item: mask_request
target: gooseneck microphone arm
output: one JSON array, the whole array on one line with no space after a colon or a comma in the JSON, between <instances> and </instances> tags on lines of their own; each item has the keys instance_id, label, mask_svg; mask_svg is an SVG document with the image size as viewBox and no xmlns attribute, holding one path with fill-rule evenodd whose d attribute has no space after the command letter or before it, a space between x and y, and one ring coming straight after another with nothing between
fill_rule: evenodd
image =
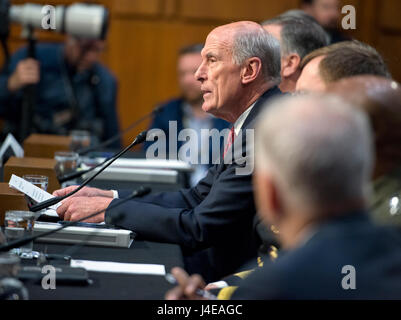
<instances>
[{"instance_id":1,"label":"gooseneck microphone arm","mask_svg":"<svg viewBox=\"0 0 401 320\"><path fill-rule=\"evenodd\" d=\"M30 211L36 212L49 207L73 195L79 191L93 180L116 160L128 151L132 147L145 141L146 137L146 131L143 131L138 135L130 145L121 151L111 158L109 162L95 174L86 180L77 188L73 191L67 194L67 195L55 197L45 201L39 203L31 207Z\"/></svg>"},{"instance_id":2,"label":"gooseneck microphone arm","mask_svg":"<svg viewBox=\"0 0 401 320\"><path fill-rule=\"evenodd\" d=\"M61 184L65 182L73 179L78 178L102 166L113 158L113 156L112 156L108 158L107 158L102 162L95 166L91 168L86 170L82 170L70 173L58 178L59 183Z\"/></svg>"},{"instance_id":3,"label":"gooseneck microphone arm","mask_svg":"<svg viewBox=\"0 0 401 320\"><path fill-rule=\"evenodd\" d=\"M136 127L142 122L148 118L157 114L162 111L163 107L163 106L155 108L152 112L151 112L143 116L134 122L128 127L114 136L110 138L102 143L99 144L92 147L86 147L78 150L77 153L82 156L90 152L99 150L104 148L110 145L121 138L123 136L128 132L135 128ZM61 182L68 181L66 180L62 181L59 182ZM74 178L70 178L67 180L72 179Z\"/></svg>"},{"instance_id":4,"label":"gooseneck microphone arm","mask_svg":"<svg viewBox=\"0 0 401 320\"><path fill-rule=\"evenodd\" d=\"M0 246L0 252L8 251L14 248L20 247L33 241L39 238L41 238L57 232L71 226L78 224L78 223L96 216L107 210L111 210L136 197L140 197L145 195L149 193L151 189L147 187L140 187L139 189L134 191L129 197L125 198L113 205L84 217L78 220L67 223L56 229L47 231L43 233L33 236L26 237L18 240L15 240L7 244Z\"/></svg>"}]
</instances>

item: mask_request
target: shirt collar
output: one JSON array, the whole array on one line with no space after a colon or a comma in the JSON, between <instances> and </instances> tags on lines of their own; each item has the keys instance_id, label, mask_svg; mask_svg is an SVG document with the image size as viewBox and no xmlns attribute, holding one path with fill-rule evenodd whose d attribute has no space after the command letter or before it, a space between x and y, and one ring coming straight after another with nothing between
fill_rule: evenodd
<instances>
[{"instance_id":1,"label":"shirt collar","mask_svg":"<svg viewBox=\"0 0 401 320\"><path fill-rule=\"evenodd\" d=\"M256 102L254 102L248 109L244 111L236 121L233 126L234 127L235 135L238 136L241 129L246 119L253 108L255 106Z\"/></svg>"}]
</instances>

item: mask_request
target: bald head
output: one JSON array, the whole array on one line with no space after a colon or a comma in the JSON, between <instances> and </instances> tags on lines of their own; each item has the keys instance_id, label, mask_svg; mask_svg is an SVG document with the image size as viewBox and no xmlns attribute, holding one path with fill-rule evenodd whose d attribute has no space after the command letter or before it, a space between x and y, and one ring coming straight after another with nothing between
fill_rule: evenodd
<instances>
[{"instance_id":1,"label":"bald head","mask_svg":"<svg viewBox=\"0 0 401 320\"><path fill-rule=\"evenodd\" d=\"M390 173L395 168L401 166L401 85L394 81L382 77L366 75L367 76L358 76L344 79L329 85L328 92L336 94L342 97L367 113L370 119L373 129L375 137L377 161L375 171L375 177Z\"/></svg>"},{"instance_id":2,"label":"bald head","mask_svg":"<svg viewBox=\"0 0 401 320\"><path fill-rule=\"evenodd\" d=\"M303 211L323 213L327 214L337 209L341 213L354 209L353 205L364 206L368 192L368 184L370 180L372 163L372 154L369 124L364 113L353 107L336 96L305 95L280 99L268 107L266 112L260 119L256 132L256 144L255 148L256 164L256 175L261 176L267 175L272 179L279 193L278 197L284 202L283 208L287 206ZM257 198L262 202L270 197L258 194Z\"/></svg>"},{"instance_id":3,"label":"bald head","mask_svg":"<svg viewBox=\"0 0 401 320\"><path fill-rule=\"evenodd\" d=\"M214 30L212 30L208 36L212 36L217 33L220 38L223 35L225 35L232 38L237 32L258 32L263 31L263 27L259 24L255 22L251 21L238 21L240 22L235 22L228 24L216 27Z\"/></svg>"},{"instance_id":4,"label":"bald head","mask_svg":"<svg viewBox=\"0 0 401 320\"><path fill-rule=\"evenodd\" d=\"M208 36L202 54L202 63L195 74L196 79L201 82L201 89L203 93L204 102L202 106L203 110L231 122L235 122L242 113L249 107L267 90L280 82L280 46L278 41L264 30L260 25L254 22L243 21L229 24L215 28Z\"/></svg>"}]
</instances>

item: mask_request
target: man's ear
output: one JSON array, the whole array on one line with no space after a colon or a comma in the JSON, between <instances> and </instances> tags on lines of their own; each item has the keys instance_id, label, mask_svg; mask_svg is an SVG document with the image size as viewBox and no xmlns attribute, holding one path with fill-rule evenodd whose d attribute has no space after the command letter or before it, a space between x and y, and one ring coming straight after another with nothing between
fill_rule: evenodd
<instances>
[{"instance_id":1,"label":"man's ear","mask_svg":"<svg viewBox=\"0 0 401 320\"><path fill-rule=\"evenodd\" d=\"M258 174L254 176L254 181L255 193L258 206L258 211L263 221L267 224L279 224L282 218L283 212L283 204L281 198L280 192L274 179L271 174L264 173L262 174Z\"/></svg>"},{"instance_id":2,"label":"man's ear","mask_svg":"<svg viewBox=\"0 0 401 320\"><path fill-rule=\"evenodd\" d=\"M252 57L246 61L242 69L241 75L242 81L243 84L247 84L250 83L256 79L262 72L262 63L259 57Z\"/></svg>"},{"instance_id":3,"label":"man's ear","mask_svg":"<svg viewBox=\"0 0 401 320\"><path fill-rule=\"evenodd\" d=\"M299 70L300 62L301 64L301 59L299 55L294 53L289 54L289 55L282 59L282 76L286 78L290 77L291 76Z\"/></svg>"},{"instance_id":4,"label":"man's ear","mask_svg":"<svg viewBox=\"0 0 401 320\"><path fill-rule=\"evenodd\" d=\"M268 194L272 217L273 221L277 221L274 223L278 223L282 218L283 210L283 205L281 195L279 189L277 185L273 180L268 180L269 186L269 192Z\"/></svg>"}]
</instances>

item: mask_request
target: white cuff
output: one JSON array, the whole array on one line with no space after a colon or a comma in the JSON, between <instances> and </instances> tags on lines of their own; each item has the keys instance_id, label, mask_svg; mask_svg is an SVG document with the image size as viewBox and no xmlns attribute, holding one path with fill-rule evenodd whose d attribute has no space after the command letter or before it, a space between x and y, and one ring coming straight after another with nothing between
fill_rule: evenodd
<instances>
[{"instance_id":1,"label":"white cuff","mask_svg":"<svg viewBox=\"0 0 401 320\"><path fill-rule=\"evenodd\" d=\"M227 287L228 287L228 286L227 282L223 281L219 281L211 283L208 285L212 285L215 287L212 289L221 289Z\"/></svg>"},{"instance_id":2,"label":"white cuff","mask_svg":"<svg viewBox=\"0 0 401 320\"><path fill-rule=\"evenodd\" d=\"M118 199L119 197L118 191L116 190L111 190L113 193L113 199Z\"/></svg>"}]
</instances>

